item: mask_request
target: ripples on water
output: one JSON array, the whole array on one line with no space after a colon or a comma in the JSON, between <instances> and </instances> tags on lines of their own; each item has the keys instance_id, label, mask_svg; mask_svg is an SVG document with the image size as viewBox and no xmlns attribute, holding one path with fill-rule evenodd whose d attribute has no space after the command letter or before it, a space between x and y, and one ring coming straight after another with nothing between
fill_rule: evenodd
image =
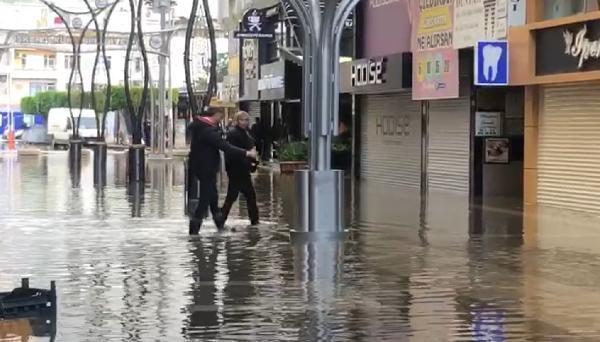
<instances>
[{"instance_id":1,"label":"ripples on water","mask_svg":"<svg viewBox=\"0 0 600 342\"><path fill-rule=\"evenodd\" d=\"M93 185L91 158L84 158L79 187L73 187L64 152L45 156L0 159L0 289L13 289L24 275L31 278L32 286L44 286L57 279L59 307L57 341L489 341L522 340L541 341L600 340L599 306L597 266L600 259L588 251L563 250L546 241L542 247L516 235L505 234L523 221L513 214L491 213L488 234L468 239L473 220L459 212L448 216L449 204L424 208L414 195L385 192L374 187L358 189L347 201L358 209L349 213L355 221L348 242L290 243L286 219L292 206L291 180L263 172L256 179L260 209L264 225L258 228L246 228L247 220L232 212L232 224L238 231L220 234L210 227L197 238L188 238L182 198L184 175L181 162L151 164L148 169L148 183L142 191L126 188L124 158L119 155L109 154L106 188L96 190Z\"/></svg>"}]
</instances>

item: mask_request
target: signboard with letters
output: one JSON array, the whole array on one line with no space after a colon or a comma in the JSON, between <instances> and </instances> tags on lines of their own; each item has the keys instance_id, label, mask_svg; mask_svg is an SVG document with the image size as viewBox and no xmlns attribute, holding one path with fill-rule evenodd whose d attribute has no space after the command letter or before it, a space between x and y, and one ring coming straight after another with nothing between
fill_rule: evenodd
<instances>
[{"instance_id":1,"label":"signboard with letters","mask_svg":"<svg viewBox=\"0 0 600 342\"><path fill-rule=\"evenodd\" d=\"M479 137L492 136L501 136L503 133L502 112L476 112L476 128L475 135Z\"/></svg>"},{"instance_id":2,"label":"signboard with letters","mask_svg":"<svg viewBox=\"0 0 600 342\"><path fill-rule=\"evenodd\" d=\"M263 65L260 67L261 71L261 76L258 82L258 90L260 93L260 100L279 100L284 99L286 94L285 90L285 61L279 59L279 61Z\"/></svg>"},{"instance_id":3,"label":"signboard with letters","mask_svg":"<svg viewBox=\"0 0 600 342\"><path fill-rule=\"evenodd\" d=\"M245 12L240 26L241 30L234 32L234 37L242 39L274 39L274 27L267 21L266 10L261 9L252 8Z\"/></svg>"},{"instance_id":4,"label":"signboard with letters","mask_svg":"<svg viewBox=\"0 0 600 342\"><path fill-rule=\"evenodd\" d=\"M496 40L506 38L507 32L507 0L498 1L476 0L455 0L454 7L454 21L453 42L454 48L459 49L467 47L472 47L480 40Z\"/></svg>"},{"instance_id":5,"label":"signboard with letters","mask_svg":"<svg viewBox=\"0 0 600 342\"><path fill-rule=\"evenodd\" d=\"M384 91L399 90L411 88L411 75L412 61L410 53L403 53L384 57L380 57L356 60L351 62L342 63L340 67L340 91L343 93L374 93Z\"/></svg>"},{"instance_id":6,"label":"signboard with letters","mask_svg":"<svg viewBox=\"0 0 600 342\"><path fill-rule=\"evenodd\" d=\"M412 40L413 56L413 79L412 96L413 100L455 98L459 97L459 64L458 51L453 48L453 19L454 0L442 0L438 1L421 1L413 7L413 36Z\"/></svg>"},{"instance_id":7,"label":"signboard with letters","mask_svg":"<svg viewBox=\"0 0 600 342\"><path fill-rule=\"evenodd\" d=\"M536 75L546 75L586 71L600 70L600 20L594 20L579 23L543 29L535 31L536 39Z\"/></svg>"},{"instance_id":8,"label":"signboard with letters","mask_svg":"<svg viewBox=\"0 0 600 342\"><path fill-rule=\"evenodd\" d=\"M507 86L509 82L509 57L508 41L480 41L476 43L475 53L474 80L476 85L485 86Z\"/></svg>"}]
</instances>

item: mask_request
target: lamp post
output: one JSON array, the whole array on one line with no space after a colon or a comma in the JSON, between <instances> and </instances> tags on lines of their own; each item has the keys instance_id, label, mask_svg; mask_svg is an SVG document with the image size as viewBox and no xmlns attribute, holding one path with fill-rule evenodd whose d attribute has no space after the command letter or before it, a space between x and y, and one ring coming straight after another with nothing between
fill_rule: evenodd
<instances>
[{"instance_id":1,"label":"lamp post","mask_svg":"<svg viewBox=\"0 0 600 342\"><path fill-rule=\"evenodd\" d=\"M295 214L293 234L314 233L328 235L338 235L345 232L344 213L344 193L343 170L331 170L331 136L338 134L339 82L339 71L340 39L343 26L348 16L359 0L325 1L323 11L319 0L287 0L295 10L302 26L304 38L303 51L304 58L303 117L305 135L309 135L310 143L309 170L297 171L295 187L298 198L298 207Z\"/></svg>"}]
</instances>

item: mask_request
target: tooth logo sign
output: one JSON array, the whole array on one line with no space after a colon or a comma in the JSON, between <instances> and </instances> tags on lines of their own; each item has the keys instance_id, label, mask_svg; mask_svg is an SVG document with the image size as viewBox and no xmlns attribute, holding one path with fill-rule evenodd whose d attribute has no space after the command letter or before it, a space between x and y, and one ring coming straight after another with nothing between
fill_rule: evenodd
<instances>
[{"instance_id":1,"label":"tooth logo sign","mask_svg":"<svg viewBox=\"0 0 600 342\"><path fill-rule=\"evenodd\" d=\"M475 66L475 85L497 86L508 85L508 46L506 41L485 41L481 42L478 42L477 46Z\"/></svg>"},{"instance_id":2,"label":"tooth logo sign","mask_svg":"<svg viewBox=\"0 0 600 342\"><path fill-rule=\"evenodd\" d=\"M498 76L498 66L500 59L502 55L502 48L488 44L483 47L483 76L486 81L491 82L495 81Z\"/></svg>"}]
</instances>

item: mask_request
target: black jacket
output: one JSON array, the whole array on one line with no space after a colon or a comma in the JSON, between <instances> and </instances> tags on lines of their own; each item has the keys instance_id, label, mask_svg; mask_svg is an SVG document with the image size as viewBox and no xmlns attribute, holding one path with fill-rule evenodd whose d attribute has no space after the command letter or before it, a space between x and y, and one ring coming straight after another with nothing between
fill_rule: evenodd
<instances>
[{"instance_id":1,"label":"black jacket","mask_svg":"<svg viewBox=\"0 0 600 342\"><path fill-rule=\"evenodd\" d=\"M219 150L224 151L226 156L234 160L242 161L246 161L246 150L233 146L223 139L221 129L216 125L211 125L201 120L196 120L188 127L191 135L191 146L189 156L189 165L191 170L204 176L214 176L219 171L220 165L220 155Z\"/></svg>"},{"instance_id":2,"label":"black jacket","mask_svg":"<svg viewBox=\"0 0 600 342\"><path fill-rule=\"evenodd\" d=\"M253 149L255 146L255 141L247 130L242 129L238 127L232 127L227 134L227 141L232 145L246 151ZM229 174L246 174L252 172L254 167L253 162L249 159L240 159L233 156L226 156L226 169Z\"/></svg>"}]
</instances>

